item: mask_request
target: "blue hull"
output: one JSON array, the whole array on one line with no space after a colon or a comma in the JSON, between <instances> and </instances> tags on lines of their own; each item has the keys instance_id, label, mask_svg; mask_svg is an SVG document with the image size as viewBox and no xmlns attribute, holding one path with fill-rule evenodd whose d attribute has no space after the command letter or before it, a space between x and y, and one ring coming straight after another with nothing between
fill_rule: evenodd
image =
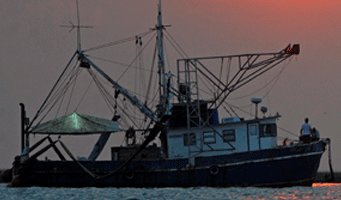
<instances>
[{"instance_id":1,"label":"blue hull","mask_svg":"<svg viewBox=\"0 0 341 200\"><path fill-rule=\"evenodd\" d=\"M23 170L17 182L13 182L14 186L33 186L56 187L186 187L209 186L221 187L242 186L258 186L277 187L301 185L306 186L310 186L313 182L318 169L321 157L325 149L325 143L321 141L310 144L302 144L295 146L233 154L220 156L206 157L197 157L195 160L196 165L193 167L188 167L188 159L141 161L133 161L124 169L107 179L99 180L93 178L83 171L77 163L69 161L37 161L29 168ZM124 162L114 161L83 161L82 164L93 173L101 176L109 173L121 166Z\"/></svg>"}]
</instances>

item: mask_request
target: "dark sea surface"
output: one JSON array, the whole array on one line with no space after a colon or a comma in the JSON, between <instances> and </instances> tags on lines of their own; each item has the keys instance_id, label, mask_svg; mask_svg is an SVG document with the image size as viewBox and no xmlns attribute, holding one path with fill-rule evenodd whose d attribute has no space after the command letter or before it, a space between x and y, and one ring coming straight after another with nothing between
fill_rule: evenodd
<instances>
[{"instance_id":1,"label":"dark sea surface","mask_svg":"<svg viewBox=\"0 0 341 200\"><path fill-rule=\"evenodd\" d=\"M132 188L48 188L40 187L18 188L7 188L5 184L0 184L0 199L27 200L39 200L43 199L56 200L66 199L73 200L89 200L95 199L99 200L114 199L136 200L153 199L158 200L181 199L196 199L200 200L213 199L251 199L249 200L258 199L264 200L271 199L314 199L318 200L325 199L341 199L341 183L317 183L310 187L299 187L277 188L257 188L251 187L241 188L237 187L227 188L210 188L206 187L188 188L144 188L140 189Z\"/></svg>"}]
</instances>

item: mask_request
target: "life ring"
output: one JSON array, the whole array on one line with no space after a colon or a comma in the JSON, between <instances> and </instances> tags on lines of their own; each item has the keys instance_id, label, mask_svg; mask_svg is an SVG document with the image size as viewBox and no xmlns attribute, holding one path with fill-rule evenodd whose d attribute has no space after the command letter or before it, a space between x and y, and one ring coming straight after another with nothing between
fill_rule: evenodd
<instances>
[{"instance_id":1,"label":"life ring","mask_svg":"<svg viewBox=\"0 0 341 200\"><path fill-rule=\"evenodd\" d=\"M219 168L217 166L214 166L210 167L210 173L213 175L217 175L219 172Z\"/></svg>"},{"instance_id":2,"label":"life ring","mask_svg":"<svg viewBox=\"0 0 341 200\"><path fill-rule=\"evenodd\" d=\"M135 172L131 170L128 170L124 172L125 179L126 177L128 180L132 180L135 176Z\"/></svg>"}]
</instances>

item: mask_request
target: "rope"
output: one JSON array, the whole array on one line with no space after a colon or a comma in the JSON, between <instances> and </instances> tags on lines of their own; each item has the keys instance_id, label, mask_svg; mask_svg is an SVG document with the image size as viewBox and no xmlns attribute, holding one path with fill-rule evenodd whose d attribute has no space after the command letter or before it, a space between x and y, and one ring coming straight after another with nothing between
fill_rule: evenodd
<instances>
[{"instance_id":1,"label":"rope","mask_svg":"<svg viewBox=\"0 0 341 200\"><path fill-rule=\"evenodd\" d=\"M77 111L80 105L84 99L86 94L87 94L90 88L90 87L94 81L95 80L92 80L84 93L81 99L75 109L75 111Z\"/></svg>"},{"instance_id":2,"label":"rope","mask_svg":"<svg viewBox=\"0 0 341 200\"><path fill-rule=\"evenodd\" d=\"M133 60L129 65L127 68L121 75L117 80L117 83L119 81L128 70L136 60L139 56L141 54L151 41L152 39L156 34L156 32L147 43L148 44L144 46L146 47L143 47L141 51L139 53Z\"/></svg>"},{"instance_id":3,"label":"rope","mask_svg":"<svg viewBox=\"0 0 341 200\"><path fill-rule=\"evenodd\" d=\"M40 119L40 121L36 124L39 125L53 108L59 101L60 99L64 99L66 92L70 86L71 85L72 85L75 80L75 77L77 77L81 71L81 69L76 68L76 63L74 67L72 70L63 81L60 85L59 87L52 96L52 92L49 99L51 100L47 101L46 102L44 107L42 107L40 114L49 106L51 107L46 111L45 115ZM69 77L68 81L63 87L63 83L67 81L67 77ZM57 113L58 115L59 110L58 108Z\"/></svg>"},{"instance_id":4,"label":"rope","mask_svg":"<svg viewBox=\"0 0 341 200\"><path fill-rule=\"evenodd\" d=\"M179 54L182 58L187 58L189 57L181 47L176 41L165 28L165 32L166 34L164 35L165 37L170 43ZM169 36L170 38L167 37Z\"/></svg>"},{"instance_id":5,"label":"rope","mask_svg":"<svg viewBox=\"0 0 341 200\"><path fill-rule=\"evenodd\" d=\"M77 163L84 171L85 172L93 178L96 179L96 175L95 175L89 171L86 167L79 162L72 154L64 144L62 141L59 141L59 142L65 151L70 157L73 161Z\"/></svg>"},{"instance_id":6,"label":"rope","mask_svg":"<svg viewBox=\"0 0 341 200\"><path fill-rule=\"evenodd\" d=\"M119 105L115 104L115 100L111 94L102 84L100 80L95 75L92 70L89 70L89 72L99 90L103 98L109 109L111 109L112 112L114 112L113 109L115 109L115 105L119 106L118 107L133 124L138 127L138 124L136 123L136 119L133 119L133 115L126 114L128 109L125 109L123 108ZM127 121L126 120L125 123L127 127L128 125Z\"/></svg>"},{"instance_id":7,"label":"rope","mask_svg":"<svg viewBox=\"0 0 341 200\"><path fill-rule=\"evenodd\" d=\"M278 126L276 127L281 130L294 136L298 137L300 136L287 130Z\"/></svg>"},{"instance_id":8,"label":"rope","mask_svg":"<svg viewBox=\"0 0 341 200\"><path fill-rule=\"evenodd\" d=\"M65 114L67 114L67 112L68 112L71 101L75 87L77 78L79 74L80 74L81 68L77 68L77 71L78 73L76 73L75 78L73 78L72 85L73 85L72 88L69 99L66 110L65 109Z\"/></svg>"},{"instance_id":9,"label":"rope","mask_svg":"<svg viewBox=\"0 0 341 200\"><path fill-rule=\"evenodd\" d=\"M235 116L239 116L238 115L233 109L233 108L237 109L242 112L244 112L244 113L249 115L252 116L252 114L244 110L239 107L238 107L226 102L223 103L228 106L235 115Z\"/></svg>"},{"instance_id":10,"label":"rope","mask_svg":"<svg viewBox=\"0 0 341 200\"><path fill-rule=\"evenodd\" d=\"M145 103L146 105L147 103L149 96L151 88L152 81L153 77L153 72L155 64L155 61L157 49L157 43L154 48L154 52L152 61L152 65L151 68L149 81L146 94Z\"/></svg>"},{"instance_id":11,"label":"rope","mask_svg":"<svg viewBox=\"0 0 341 200\"><path fill-rule=\"evenodd\" d=\"M77 63L79 62L76 62L73 66L67 73L63 79L61 79L61 82L56 90L50 98L49 102L48 102L42 111L43 111L51 104L55 105L57 103L52 103L59 101L59 99L64 96L66 92L69 87L73 82L73 79L77 73Z\"/></svg>"},{"instance_id":12,"label":"rope","mask_svg":"<svg viewBox=\"0 0 341 200\"><path fill-rule=\"evenodd\" d=\"M154 140L157 135L164 127L162 124L155 124L153 128L150 131L148 136L141 145L138 150L137 149L134 153L127 161L114 171L106 175L99 177L98 175L96 178L97 180L101 180L106 179L111 177L117 173L130 163L136 156L137 155L153 140ZM161 123L165 121L165 119L161 119Z\"/></svg>"},{"instance_id":13,"label":"rope","mask_svg":"<svg viewBox=\"0 0 341 200\"><path fill-rule=\"evenodd\" d=\"M109 93L100 82L98 78L95 75L93 71L89 69L88 71L91 76L93 79L95 83L99 90L99 91L103 98L109 109L111 109L111 111L114 111L110 108L114 108L114 100L109 98L111 97Z\"/></svg>"},{"instance_id":14,"label":"rope","mask_svg":"<svg viewBox=\"0 0 341 200\"><path fill-rule=\"evenodd\" d=\"M284 65L283 67L279 73L270 81L262 87L259 89L249 94L242 96L231 98L229 99L232 100L236 100L244 98L251 96L256 93L264 89L274 81L275 81L273 85L271 87L262 98L266 97L274 87L279 79L280 75L281 75L285 68L286 67L287 67L289 63L287 63L285 67Z\"/></svg>"},{"instance_id":15,"label":"rope","mask_svg":"<svg viewBox=\"0 0 341 200\"><path fill-rule=\"evenodd\" d=\"M26 133L30 129L34 122L38 117L41 113L43 108L47 102L54 90L63 76L64 74L67 70L71 64L72 61L72 59L73 61L77 54L77 52L75 52L69 62L66 66L62 73L59 77L57 81L52 88L52 89L45 100L44 101L40 108L37 112L30 124L28 125L25 131Z\"/></svg>"},{"instance_id":16,"label":"rope","mask_svg":"<svg viewBox=\"0 0 341 200\"><path fill-rule=\"evenodd\" d=\"M138 35L133 36L120 40L104 44L94 47L84 50L82 51L85 52L101 49L104 48L106 48L116 45L127 42L131 41L135 41L136 39L136 37L143 37L153 32L155 30L150 30L148 31Z\"/></svg>"}]
</instances>

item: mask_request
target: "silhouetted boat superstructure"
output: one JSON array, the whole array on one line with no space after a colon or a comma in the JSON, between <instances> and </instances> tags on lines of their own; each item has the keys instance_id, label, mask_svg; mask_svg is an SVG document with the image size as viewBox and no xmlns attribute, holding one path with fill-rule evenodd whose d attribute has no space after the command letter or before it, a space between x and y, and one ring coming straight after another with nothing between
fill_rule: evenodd
<instances>
[{"instance_id":1,"label":"silhouetted boat superstructure","mask_svg":"<svg viewBox=\"0 0 341 200\"><path fill-rule=\"evenodd\" d=\"M131 126L125 130L126 147L111 147L112 159L107 161L96 161L111 133L121 131L119 122L121 117L115 112L112 120L87 115L76 112L42 123L33 124L54 94L57 83L31 122L27 119L24 106L22 103L22 155L16 157L12 169L2 175L11 186L85 187L89 186L104 187L179 187L212 186L226 187L231 186L286 186L301 185L308 186L312 184L316 175L322 155L329 140L323 139L309 143L294 142L285 146L277 145L277 128L276 121L281 115L265 116L265 108L260 109L264 112L264 117L245 119L235 116L219 118L218 110L226 101L228 95L292 56L299 54L299 45L295 44L275 53L247 54L224 56L189 58L180 59L177 63L177 87L173 87L171 72L166 72L163 51L163 31L165 27L162 23L161 0L158 7L158 22L154 30L157 34L157 50L159 82L159 101L153 109L114 80L98 66L80 49L80 45L58 81L62 79L72 62L77 62L76 67L86 69L91 73L96 72L115 88L115 93L111 98L115 101L120 94L144 114L148 122L143 130L136 130ZM89 157L83 160L75 158L60 138L53 140L50 135L83 135L101 133L101 135ZM237 62L237 69L235 74L230 75L228 81L224 82L205 65L205 60L219 60L226 63ZM200 87L201 81L199 76L205 77L215 88L214 94L206 95L207 99L202 98ZM54 149L61 160L37 160L38 157L50 148ZM32 146L29 145L29 134L44 134L48 135ZM139 144L136 140L136 131L145 134L145 140ZM149 145L159 135L161 146ZM50 143L35 153L30 153L46 141ZM253 98L252 102L257 105L262 101L258 98ZM67 160L60 149L64 150L71 160ZM135 37L138 44L139 37Z\"/></svg>"}]
</instances>

